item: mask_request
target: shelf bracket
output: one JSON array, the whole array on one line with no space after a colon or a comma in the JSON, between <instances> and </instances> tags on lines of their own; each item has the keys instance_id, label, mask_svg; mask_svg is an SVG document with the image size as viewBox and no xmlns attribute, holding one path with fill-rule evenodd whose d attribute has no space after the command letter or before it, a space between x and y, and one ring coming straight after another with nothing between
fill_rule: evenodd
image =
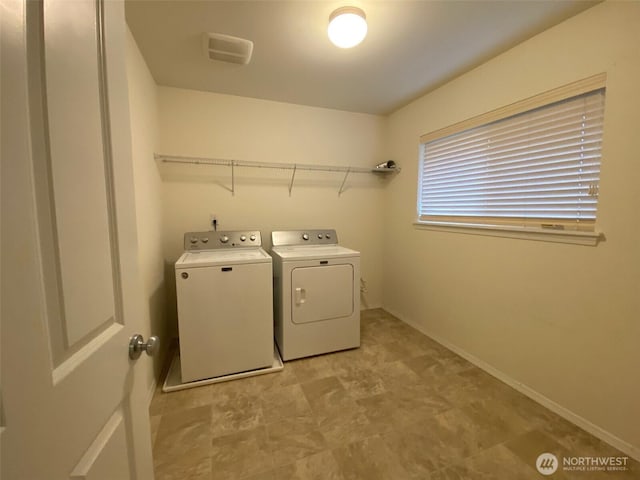
<instances>
[{"instance_id":1,"label":"shelf bracket","mask_svg":"<svg viewBox=\"0 0 640 480\"><path fill-rule=\"evenodd\" d=\"M297 168L297 164L294 164L291 178L288 189L289 193L289 196L291 196L292 189Z\"/></svg>"},{"instance_id":2,"label":"shelf bracket","mask_svg":"<svg viewBox=\"0 0 640 480\"><path fill-rule=\"evenodd\" d=\"M338 192L338 196L340 196L342 192L343 194L345 184L351 170L350 166L349 168L347 168L346 172L339 190Z\"/></svg>"},{"instance_id":3,"label":"shelf bracket","mask_svg":"<svg viewBox=\"0 0 640 480\"><path fill-rule=\"evenodd\" d=\"M232 196L235 196L235 161L231 161L231 190Z\"/></svg>"}]
</instances>

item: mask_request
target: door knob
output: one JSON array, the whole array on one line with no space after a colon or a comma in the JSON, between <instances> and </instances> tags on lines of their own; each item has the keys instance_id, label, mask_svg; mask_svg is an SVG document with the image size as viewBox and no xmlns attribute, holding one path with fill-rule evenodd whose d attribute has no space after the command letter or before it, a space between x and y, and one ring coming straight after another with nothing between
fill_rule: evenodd
<instances>
[{"instance_id":1,"label":"door knob","mask_svg":"<svg viewBox=\"0 0 640 480\"><path fill-rule=\"evenodd\" d=\"M159 345L159 337L155 336L150 336L146 343L144 340L144 338L141 334L137 334L130 337L129 350L129 357L134 360L140 357L143 351L147 353L148 356L153 356L158 349Z\"/></svg>"}]
</instances>

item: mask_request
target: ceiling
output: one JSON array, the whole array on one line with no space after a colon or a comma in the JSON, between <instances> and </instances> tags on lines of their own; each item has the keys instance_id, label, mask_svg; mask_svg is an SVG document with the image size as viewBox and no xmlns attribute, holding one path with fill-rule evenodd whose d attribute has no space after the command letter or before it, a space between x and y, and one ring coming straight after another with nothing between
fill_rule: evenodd
<instances>
[{"instance_id":1,"label":"ceiling","mask_svg":"<svg viewBox=\"0 0 640 480\"><path fill-rule=\"evenodd\" d=\"M594 5L598 1L564 0L459 1L351 0L338 1L330 0L250 1L126 0L126 15L129 26L157 84L162 85L372 114L388 114L427 92L542 31ZM361 7L366 13L369 32L363 43L353 49L341 50L330 43L326 33L329 15L335 9L345 5ZM248 39L254 42L253 58L247 66L210 60L204 53L202 38L203 32L216 32Z\"/></svg>"}]
</instances>

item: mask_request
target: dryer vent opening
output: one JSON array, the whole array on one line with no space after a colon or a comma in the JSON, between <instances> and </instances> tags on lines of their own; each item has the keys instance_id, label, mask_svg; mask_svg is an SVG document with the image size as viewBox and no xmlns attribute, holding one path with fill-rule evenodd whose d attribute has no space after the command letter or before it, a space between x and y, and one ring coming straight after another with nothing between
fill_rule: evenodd
<instances>
[{"instance_id":1,"label":"dryer vent opening","mask_svg":"<svg viewBox=\"0 0 640 480\"><path fill-rule=\"evenodd\" d=\"M215 33L204 33L203 40L205 53L211 60L215 60L244 65L249 63L252 55L253 47L253 42L249 40L228 35Z\"/></svg>"}]
</instances>

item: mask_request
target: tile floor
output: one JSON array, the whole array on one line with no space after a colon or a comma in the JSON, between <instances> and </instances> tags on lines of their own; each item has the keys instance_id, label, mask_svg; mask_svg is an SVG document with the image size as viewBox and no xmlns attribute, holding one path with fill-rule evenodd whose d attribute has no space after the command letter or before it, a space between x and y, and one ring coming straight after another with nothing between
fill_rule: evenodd
<instances>
[{"instance_id":1,"label":"tile floor","mask_svg":"<svg viewBox=\"0 0 640 480\"><path fill-rule=\"evenodd\" d=\"M381 309L362 312L362 348L285 363L282 372L170 393L157 392L150 407L156 480L304 480L501 479L544 479L535 469L535 458L544 451L567 456L615 456L623 454L545 409ZM640 478L640 465L629 458L628 472L570 472L559 470L549 478L587 480L603 478L624 480Z\"/></svg>"}]
</instances>

